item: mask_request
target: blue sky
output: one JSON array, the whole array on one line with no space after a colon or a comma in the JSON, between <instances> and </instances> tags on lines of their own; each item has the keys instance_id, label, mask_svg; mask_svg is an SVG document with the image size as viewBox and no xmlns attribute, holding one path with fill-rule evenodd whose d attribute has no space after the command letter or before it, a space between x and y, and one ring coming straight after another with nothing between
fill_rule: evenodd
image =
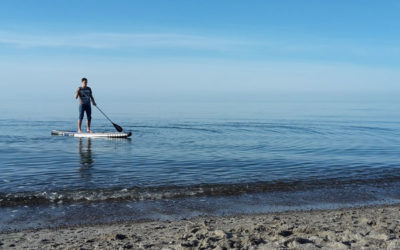
<instances>
[{"instance_id":1,"label":"blue sky","mask_svg":"<svg viewBox=\"0 0 400 250\"><path fill-rule=\"evenodd\" d=\"M17 97L35 101L37 91L50 100L57 99L67 103L82 76L86 75L101 100L120 99L127 101L180 100L187 101L236 100L259 101L273 99L309 98L362 97L384 99L399 91L400 69L400 2L395 1L196 1L53 1L14 0L0 2L0 86L5 89L12 85L20 86L18 93L8 95L1 101L9 103Z\"/></svg>"}]
</instances>

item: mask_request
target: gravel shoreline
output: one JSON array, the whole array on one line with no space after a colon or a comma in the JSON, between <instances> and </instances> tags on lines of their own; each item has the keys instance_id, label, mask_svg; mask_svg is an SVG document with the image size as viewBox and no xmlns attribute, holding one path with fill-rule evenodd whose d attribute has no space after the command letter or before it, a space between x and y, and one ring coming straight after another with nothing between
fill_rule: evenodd
<instances>
[{"instance_id":1,"label":"gravel shoreline","mask_svg":"<svg viewBox=\"0 0 400 250\"><path fill-rule=\"evenodd\" d=\"M200 217L191 219L168 222L162 221L140 222L126 222L107 225L98 225L51 229L33 230L0 234L0 249L162 249L400 249L400 205L379 206L330 210L297 211L262 214L240 215L225 217Z\"/></svg>"}]
</instances>

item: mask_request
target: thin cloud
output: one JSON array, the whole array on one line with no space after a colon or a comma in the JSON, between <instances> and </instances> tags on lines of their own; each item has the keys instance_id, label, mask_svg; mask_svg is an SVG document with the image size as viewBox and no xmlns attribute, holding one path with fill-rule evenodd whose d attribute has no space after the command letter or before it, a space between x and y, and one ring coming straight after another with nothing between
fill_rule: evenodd
<instances>
[{"instance_id":1,"label":"thin cloud","mask_svg":"<svg viewBox=\"0 0 400 250\"><path fill-rule=\"evenodd\" d=\"M200 49L223 50L243 45L248 44L248 41L235 40L216 37L187 35L183 34L157 33L140 33L136 34L122 33L94 33L84 34L40 35L24 34L5 32L0 32L0 44L5 44L23 48L45 47L64 48L78 48L101 49L136 48L137 47L160 48L177 48Z\"/></svg>"},{"instance_id":2,"label":"thin cloud","mask_svg":"<svg viewBox=\"0 0 400 250\"><path fill-rule=\"evenodd\" d=\"M241 38L237 37L201 35L171 33L89 33L33 34L4 31L0 31L0 47L12 47L18 49L45 48L53 48L61 51L68 48L83 49L134 51L138 49L146 49L157 52L163 49L176 49L176 56L186 56L188 50L196 52L216 52L216 56L227 55L240 58L263 58L268 59L281 58L288 59L293 58L297 59L339 61L349 62L353 61L363 63L369 61L374 63L378 62L386 62L397 63L400 55L400 47L393 44L363 41L356 41L337 38L333 39L305 36L295 39L263 36L258 38L252 37Z\"/></svg>"}]
</instances>

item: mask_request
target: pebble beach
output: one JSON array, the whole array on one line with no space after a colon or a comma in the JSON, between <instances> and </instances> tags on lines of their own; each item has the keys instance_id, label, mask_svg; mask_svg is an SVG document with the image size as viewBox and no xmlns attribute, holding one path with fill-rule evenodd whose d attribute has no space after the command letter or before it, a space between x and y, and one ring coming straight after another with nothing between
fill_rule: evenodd
<instances>
[{"instance_id":1,"label":"pebble beach","mask_svg":"<svg viewBox=\"0 0 400 250\"><path fill-rule=\"evenodd\" d=\"M129 222L84 226L80 226L52 229L28 230L18 232L4 233L0 235L0 249L7 249L400 249L400 205L382 205L377 206L331 210L297 211L261 214L239 215L224 217L200 217L175 221L159 221Z\"/></svg>"}]
</instances>

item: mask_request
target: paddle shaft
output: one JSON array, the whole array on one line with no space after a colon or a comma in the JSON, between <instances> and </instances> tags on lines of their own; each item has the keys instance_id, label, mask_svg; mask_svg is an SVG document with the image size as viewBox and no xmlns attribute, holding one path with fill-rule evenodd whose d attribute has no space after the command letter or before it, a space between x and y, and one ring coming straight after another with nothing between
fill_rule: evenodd
<instances>
[{"instance_id":1,"label":"paddle shaft","mask_svg":"<svg viewBox=\"0 0 400 250\"><path fill-rule=\"evenodd\" d=\"M96 105L95 107L108 119L112 124L113 122L112 121L100 108Z\"/></svg>"},{"instance_id":2,"label":"paddle shaft","mask_svg":"<svg viewBox=\"0 0 400 250\"><path fill-rule=\"evenodd\" d=\"M122 132L123 129L121 129L123 128L113 122L97 105L94 106L110 121L118 132Z\"/></svg>"}]
</instances>

